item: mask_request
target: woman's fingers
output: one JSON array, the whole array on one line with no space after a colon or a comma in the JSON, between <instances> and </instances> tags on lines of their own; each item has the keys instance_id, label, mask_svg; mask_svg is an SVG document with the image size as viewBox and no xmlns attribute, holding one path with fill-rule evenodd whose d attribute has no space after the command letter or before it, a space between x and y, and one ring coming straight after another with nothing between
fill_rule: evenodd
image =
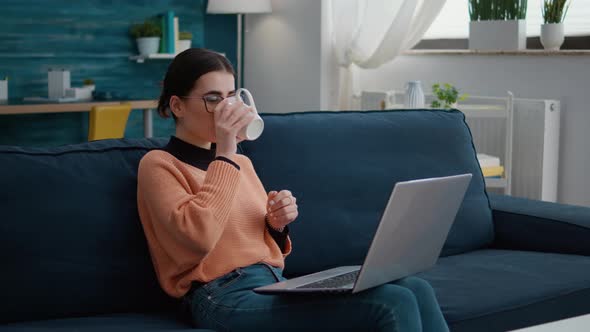
<instances>
[{"instance_id":1,"label":"woman's fingers","mask_svg":"<svg viewBox=\"0 0 590 332\"><path fill-rule=\"evenodd\" d=\"M297 211L293 211L282 215L271 218L271 222L274 224L285 226L292 222L298 217L298 213Z\"/></svg>"},{"instance_id":2,"label":"woman's fingers","mask_svg":"<svg viewBox=\"0 0 590 332\"><path fill-rule=\"evenodd\" d=\"M254 116L254 114L250 112L242 110L235 110L236 113L241 112L238 115L237 119L233 120L236 122L232 124L232 127L236 128L238 131L242 128L247 125L253 120Z\"/></svg>"},{"instance_id":3,"label":"woman's fingers","mask_svg":"<svg viewBox=\"0 0 590 332\"><path fill-rule=\"evenodd\" d=\"M234 105L230 102L229 98L225 98L227 99L222 100L215 108L213 113L216 119L220 119L221 120L226 118L229 116L228 112L223 112Z\"/></svg>"},{"instance_id":4,"label":"woman's fingers","mask_svg":"<svg viewBox=\"0 0 590 332\"><path fill-rule=\"evenodd\" d=\"M295 220L298 216L298 207L296 203L296 198L292 196L291 192L287 190L284 190L279 192L273 191L269 192L268 197L268 215L269 219L272 224L284 226L290 223Z\"/></svg>"},{"instance_id":5,"label":"woman's fingers","mask_svg":"<svg viewBox=\"0 0 590 332\"><path fill-rule=\"evenodd\" d=\"M292 196L291 192L287 190L286 190L279 192L274 198L269 201L269 203L270 212L276 211L281 208L290 205L295 205L296 201L296 198Z\"/></svg>"},{"instance_id":6,"label":"woman's fingers","mask_svg":"<svg viewBox=\"0 0 590 332\"><path fill-rule=\"evenodd\" d=\"M251 122L255 118L255 113L250 111L250 107L246 105L240 100L232 100L232 98L226 98L216 106L214 113L214 117L216 128L230 135L236 136L236 142L240 142L244 139L237 137L240 130Z\"/></svg>"},{"instance_id":7,"label":"woman's fingers","mask_svg":"<svg viewBox=\"0 0 590 332\"><path fill-rule=\"evenodd\" d=\"M275 202L283 199L288 197L292 197L292 193L288 190L283 190L279 192L278 192L276 196L275 197Z\"/></svg>"},{"instance_id":8,"label":"woman's fingers","mask_svg":"<svg viewBox=\"0 0 590 332\"><path fill-rule=\"evenodd\" d=\"M272 212L277 211L282 208L294 204L293 199L289 197L287 197L279 200L273 199L270 204L270 211Z\"/></svg>"},{"instance_id":9,"label":"woman's fingers","mask_svg":"<svg viewBox=\"0 0 590 332\"><path fill-rule=\"evenodd\" d=\"M290 205L283 207L269 214L269 217L274 218L282 218L287 215L298 211L298 206L296 205Z\"/></svg>"},{"instance_id":10,"label":"woman's fingers","mask_svg":"<svg viewBox=\"0 0 590 332\"><path fill-rule=\"evenodd\" d=\"M244 106L243 102L239 101L237 101L228 106L223 110L227 115L227 123L231 126L233 127L240 118L243 117L246 112L243 110Z\"/></svg>"}]
</instances>

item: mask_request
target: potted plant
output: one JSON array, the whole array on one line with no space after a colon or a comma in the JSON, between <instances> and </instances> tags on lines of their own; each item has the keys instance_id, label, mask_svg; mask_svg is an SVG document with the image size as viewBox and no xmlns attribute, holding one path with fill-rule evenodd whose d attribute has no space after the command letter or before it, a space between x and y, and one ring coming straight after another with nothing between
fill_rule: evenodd
<instances>
[{"instance_id":1,"label":"potted plant","mask_svg":"<svg viewBox=\"0 0 590 332\"><path fill-rule=\"evenodd\" d=\"M158 53L160 41L161 33L161 26L153 20L149 19L144 22L140 24L136 24L131 27L130 32L131 36L136 39L137 46L139 51L140 55L147 55L151 54Z\"/></svg>"},{"instance_id":2,"label":"potted plant","mask_svg":"<svg viewBox=\"0 0 590 332\"><path fill-rule=\"evenodd\" d=\"M452 85L448 83L444 83L442 87L439 83L432 85L433 94L436 99L432 101L431 106L433 108L442 108L446 109L451 108L456 108L458 101L464 101L468 96L467 94L463 94L459 96L459 92L457 88Z\"/></svg>"},{"instance_id":3,"label":"potted plant","mask_svg":"<svg viewBox=\"0 0 590 332\"><path fill-rule=\"evenodd\" d=\"M526 49L526 24L527 0L469 0L470 25L469 26L469 49L482 50L517 50Z\"/></svg>"},{"instance_id":4,"label":"potted plant","mask_svg":"<svg viewBox=\"0 0 590 332\"><path fill-rule=\"evenodd\" d=\"M564 29L563 22L569 8L568 0L544 0L542 11L544 22L541 26L541 37L540 39L542 44L546 50L555 51L559 50L564 41Z\"/></svg>"},{"instance_id":5,"label":"potted plant","mask_svg":"<svg viewBox=\"0 0 590 332\"><path fill-rule=\"evenodd\" d=\"M179 53L190 48L191 48L192 38L192 32L183 31L179 33L178 49L177 52Z\"/></svg>"}]
</instances>

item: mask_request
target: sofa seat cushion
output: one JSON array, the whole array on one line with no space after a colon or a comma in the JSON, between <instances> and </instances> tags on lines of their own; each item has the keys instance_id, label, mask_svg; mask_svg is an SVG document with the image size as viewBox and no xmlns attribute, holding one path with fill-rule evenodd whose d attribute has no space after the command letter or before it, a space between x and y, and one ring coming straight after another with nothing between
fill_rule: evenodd
<instances>
[{"instance_id":1,"label":"sofa seat cushion","mask_svg":"<svg viewBox=\"0 0 590 332\"><path fill-rule=\"evenodd\" d=\"M209 331L210 330L192 329L190 325L181 320L175 313L128 313L124 314L116 314L86 317L49 320L33 321L0 325L0 332L9 332L42 331L46 330L55 331L73 331L88 332L95 331L97 332L108 331Z\"/></svg>"},{"instance_id":2,"label":"sofa seat cushion","mask_svg":"<svg viewBox=\"0 0 590 332\"><path fill-rule=\"evenodd\" d=\"M479 250L473 252L440 258L435 268L418 275L431 283L435 290L443 312L453 331L503 331L560 319L576 315L590 313L590 257L585 256L519 251L495 250Z\"/></svg>"}]
</instances>

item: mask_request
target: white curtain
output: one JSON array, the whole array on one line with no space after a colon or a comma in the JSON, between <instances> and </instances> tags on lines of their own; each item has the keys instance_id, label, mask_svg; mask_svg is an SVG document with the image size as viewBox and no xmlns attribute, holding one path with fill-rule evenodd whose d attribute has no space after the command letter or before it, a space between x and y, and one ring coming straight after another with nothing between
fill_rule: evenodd
<instances>
[{"instance_id":1,"label":"white curtain","mask_svg":"<svg viewBox=\"0 0 590 332\"><path fill-rule=\"evenodd\" d=\"M329 24L332 36L332 47L339 66L338 108L343 109L349 109L353 106L352 101L353 95L359 92L357 78L357 68L376 68L392 60L402 52L415 46L421 39L441 10L447 0L329 0L329 7L331 12Z\"/></svg>"}]
</instances>

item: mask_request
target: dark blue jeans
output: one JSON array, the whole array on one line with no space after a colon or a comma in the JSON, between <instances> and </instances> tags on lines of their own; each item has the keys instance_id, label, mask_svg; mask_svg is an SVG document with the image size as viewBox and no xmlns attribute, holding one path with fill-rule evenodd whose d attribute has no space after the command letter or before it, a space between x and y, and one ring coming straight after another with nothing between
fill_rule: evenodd
<instances>
[{"instance_id":1,"label":"dark blue jeans","mask_svg":"<svg viewBox=\"0 0 590 332\"><path fill-rule=\"evenodd\" d=\"M252 292L253 288L283 280L281 269L262 263L238 269L199 287L192 289L183 299L184 307L189 310L193 325L200 328L209 328L220 332L227 331L321 331L329 330L366 331L400 331L404 332L419 331L432 332L449 331L438 304L433 290L427 282L415 277L410 277L354 294L297 294L263 295Z\"/></svg>"}]
</instances>

